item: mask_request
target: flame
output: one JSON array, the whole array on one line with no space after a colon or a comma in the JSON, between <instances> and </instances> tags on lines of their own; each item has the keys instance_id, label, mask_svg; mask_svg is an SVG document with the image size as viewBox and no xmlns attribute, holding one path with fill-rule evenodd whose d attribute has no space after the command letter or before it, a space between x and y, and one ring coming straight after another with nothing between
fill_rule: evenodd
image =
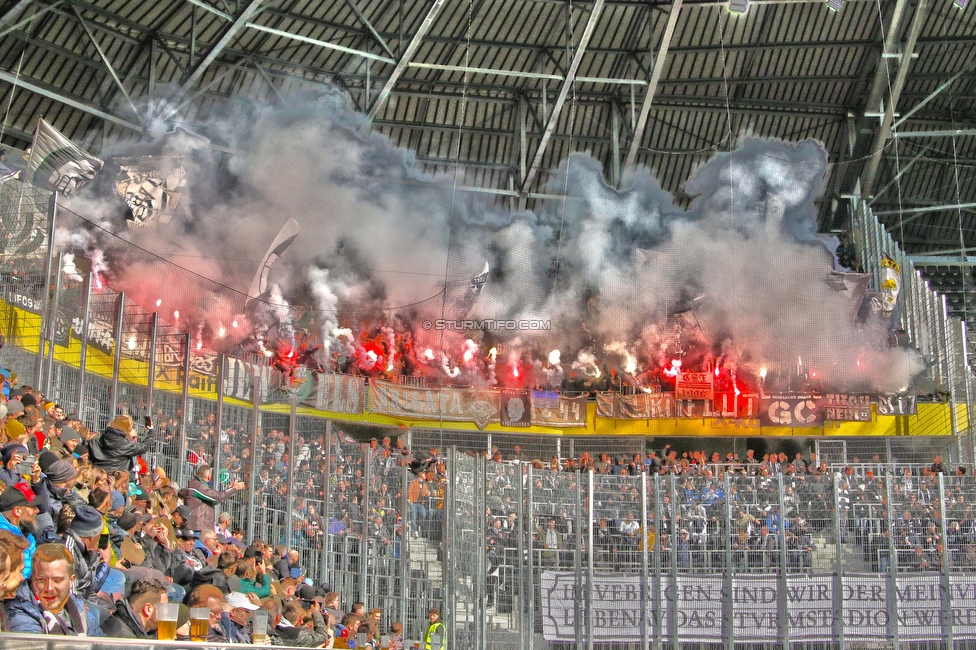
<instances>
[{"instance_id":1,"label":"flame","mask_svg":"<svg viewBox=\"0 0 976 650\"><path fill-rule=\"evenodd\" d=\"M761 367L759 371L759 375L760 379L765 379L767 375L767 368L763 367Z\"/></svg>"},{"instance_id":2,"label":"flame","mask_svg":"<svg viewBox=\"0 0 976 650\"><path fill-rule=\"evenodd\" d=\"M133 335L129 338L127 346L129 350L134 350L136 347L136 337Z\"/></svg>"},{"instance_id":3,"label":"flame","mask_svg":"<svg viewBox=\"0 0 976 650\"><path fill-rule=\"evenodd\" d=\"M433 361L434 359L434 354L432 350L428 348L428 349L424 350L422 357L428 361Z\"/></svg>"},{"instance_id":4,"label":"flame","mask_svg":"<svg viewBox=\"0 0 976 650\"><path fill-rule=\"evenodd\" d=\"M715 376L718 377L719 377L720 373L720 368L716 363L716 366L714 372Z\"/></svg>"},{"instance_id":5,"label":"flame","mask_svg":"<svg viewBox=\"0 0 976 650\"><path fill-rule=\"evenodd\" d=\"M238 321L235 319L232 323L232 327L237 328L238 326Z\"/></svg>"},{"instance_id":6,"label":"flame","mask_svg":"<svg viewBox=\"0 0 976 650\"><path fill-rule=\"evenodd\" d=\"M196 350L199 351L203 348L202 340L198 340L196 346Z\"/></svg>"},{"instance_id":7,"label":"flame","mask_svg":"<svg viewBox=\"0 0 976 650\"><path fill-rule=\"evenodd\" d=\"M180 314L178 310L174 311L174 319L176 319L178 320L180 316Z\"/></svg>"},{"instance_id":8,"label":"flame","mask_svg":"<svg viewBox=\"0 0 976 650\"><path fill-rule=\"evenodd\" d=\"M680 371L682 363L680 359L671 359L671 367L663 370L663 374L669 377L675 378Z\"/></svg>"},{"instance_id":9,"label":"flame","mask_svg":"<svg viewBox=\"0 0 976 650\"><path fill-rule=\"evenodd\" d=\"M627 374L634 374L637 369L637 363L635 358L629 354L627 354L626 359L624 370Z\"/></svg>"},{"instance_id":10,"label":"flame","mask_svg":"<svg viewBox=\"0 0 976 650\"><path fill-rule=\"evenodd\" d=\"M226 334L226 330L223 325L220 325L218 332L218 338L223 338Z\"/></svg>"},{"instance_id":11,"label":"flame","mask_svg":"<svg viewBox=\"0 0 976 650\"><path fill-rule=\"evenodd\" d=\"M474 351L470 348L465 350L462 356L465 363L470 363L474 356Z\"/></svg>"},{"instance_id":12,"label":"flame","mask_svg":"<svg viewBox=\"0 0 976 650\"><path fill-rule=\"evenodd\" d=\"M488 356L493 363L496 360L497 356L497 348L493 347L488 351Z\"/></svg>"},{"instance_id":13,"label":"flame","mask_svg":"<svg viewBox=\"0 0 976 650\"><path fill-rule=\"evenodd\" d=\"M157 307L161 306L162 299L157 299L156 303L156 307Z\"/></svg>"},{"instance_id":14,"label":"flame","mask_svg":"<svg viewBox=\"0 0 976 650\"><path fill-rule=\"evenodd\" d=\"M551 365L559 365L561 361L561 354L560 350L556 349L550 352L548 356L548 360Z\"/></svg>"},{"instance_id":15,"label":"flame","mask_svg":"<svg viewBox=\"0 0 976 650\"><path fill-rule=\"evenodd\" d=\"M514 378L518 378L519 376L519 371L517 366L514 366L513 369L513 376Z\"/></svg>"}]
</instances>

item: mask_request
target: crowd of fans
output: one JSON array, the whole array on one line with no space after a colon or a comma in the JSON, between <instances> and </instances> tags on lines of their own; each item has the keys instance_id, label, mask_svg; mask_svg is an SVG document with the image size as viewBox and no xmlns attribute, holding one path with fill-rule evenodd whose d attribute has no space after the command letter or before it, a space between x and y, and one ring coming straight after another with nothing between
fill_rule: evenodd
<instances>
[{"instance_id":1,"label":"crowd of fans","mask_svg":"<svg viewBox=\"0 0 976 650\"><path fill-rule=\"evenodd\" d=\"M298 552L269 539L244 539L244 531L233 526L230 514L220 511L223 503L245 487L244 475L226 477L226 489L214 490L213 470L202 457L192 466L192 477L184 487L176 484L161 467L149 468L144 460L152 444L169 433L142 428L128 415L117 416L102 432L94 432L29 386L13 390L0 407L3 440L0 474L0 631L155 639L161 603L181 603L177 638L188 638L190 607L206 608L209 612L208 642L251 643L253 611L267 611L269 643L299 647L380 647L381 638L393 649L402 647L402 623L384 621L381 611L357 602L346 609L327 584L315 585L302 568ZM275 491L264 475L253 478L269 484L260 489ZM303 463L318 458L310 448ZM280 436L268 438L275 448L280 442ZM343 503L342 490L336 490L337 503ZM349 494L349 506L355 506L355 494ZM233 443L227 457L233 465Z\"/></svg>"},{"instance_id":2,"label":"crowd of fans","mask_svg":"<svg viewBox=\"0 0 976 650\"><path fill-rule=\"evenodd\" d=\"M13 390L0 408L4 444L0 450L0 627L3 631L139 638L155 637L159 604L183 603L178 635L188 635L188 607L209 609L209 641L250 643L253 611L267 611L270 642L301 647L378 646L383 635L394 649L402 645L402 623L385 624L382 610L355 603L346 612L335 590L309 579L298 549L330 548L330 557L347 561L340 570L356 573L358 559L367 556L391 577L407 537L435 549L442 536L445 491L449 481L446 458L435 446L420 454L407 450L403 438L374 440L361 445L339 432L330 448L322 431L297 434L295 440L273 428L253 446L244 427L218 427L212 415L200 416L181 437L179 420L159 416L155 430L126 414L97 433L29 387ZM504 612L516 587L520 540L537 570L572 569L591 559L600 570L635 571L655 558L663 568L711 572L731 561L736 571L812 570L817 546L830 538L860 549L872 570L929 570L943 565L976 570L976 528L964 482L943 484L944 503L939 501L937 475L947 473L941 461L893 476L881 459L837 469L812 453L744 455L663 450L618 456L581 454L578 458L529 459L517 444L510 455L491 449L485 505L486 593L489 606ZM268 511L282 515L250 540L225 509L250 484ZM154 448L185 462L190 480L179 486L162 467L145 463ZM464 482L456 480L456 520L474 521ZM657 493L642 499L639 476L656 476ZM591 469L595 486L592 505L583 490ZM287 489L289 469L294 477L294 489ZM285 535L284 512L293 526Z\"/></svg>"}]
</instances>

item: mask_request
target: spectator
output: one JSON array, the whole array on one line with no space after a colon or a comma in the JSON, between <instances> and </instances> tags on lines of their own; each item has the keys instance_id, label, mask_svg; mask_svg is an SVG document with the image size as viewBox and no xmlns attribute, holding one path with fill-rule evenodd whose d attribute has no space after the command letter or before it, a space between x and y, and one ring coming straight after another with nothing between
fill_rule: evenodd
<instances>
[{"instance_id":1,"label":"spectator","mask_svg":"<svg viewBox=\"0 0 976 650\"><path fill-rule=\"evenodd\" d=\"M28 545L23 554L24 560L24 566L22 572L23 578L27 579L31 576L33 556L36 547L35 532L35 521L38 511L40 500L26 483L17 483L6 488L0 495L0 530L7 531L24 538Z\"/></svg>"},{"instance_id":2,"label":"spectator","mask_svg":"<svg viewBox=\"0 0 976 650\"><path fill-rule=\"evenodd\" d=\"M216 587L210 584L201 584L192 590L187 597L187 606L191 608L206 608L210 611L207 641L211 643L220 643L225 644L229 642L225 631L222 625L222 619L224 603L224 594Z\"/></svg>"},{"instance_id":3,"label":"spectator","mask_svg":"<svg viewBox=\"0 0 976 650\"><path fill-rule=\"evenodd\" d=\"M179 495L187 506L190 512L188 524L191 529L203 531L214 531L215 523L215 505L222 502L244 488L244 483L240 481L234 482L228 490L218 491L213 489L207 485L213 474L212 469L206 465L201 465L196 470L193 478L184 489L180 491Z\"/></svg>"},{"instance_id":4,"label":"spectator","mask_svg":"<svg viewBox=\"0 0 976 650\"><path fill-rule=\"evenodd\" d=\"M156 579L141 579L132 584L127 599L115 601L116 611L102 623L102 629L106 636L143 639L155 638L157 624L158 606L162 603L167 603L167 587Z\"/></svg>"},{"instance_id":5,"label":"spectator","mask_svg":"<svg viewBox=\"0 0 976 650\"><path fill-rule=\"evenodd\" d=\"M94 467L111 474L116 471L132 471L136 465L136 457L146 453L148 449L147 445L139 442L132 418L126 415L115 417L102 434L89 441L90 456Z\"/></svg>"},{"instance_id":6,"label":"spectator","mask_svg":"<svg viewBox=\"0 0 976 650\"><path fill-rule=\"evenodd\" d=\"M297 550L290 550L274 564L273 570L275 575L279 581L289 578L299 579L303 572L299 564L299 554Z\"/></svg>"},{"instance_id":7,"label":"spectator","mask_svg":"<svg viewBox=\"0 0 976 650\"><path fill-rule=\"evenodd\" d=\"M250 601L246 594L239 592L231 592L225 598L227 605L231 608L227 615L228 619L225 623L228 639L232 643L251 643L251 634L250 621L252 612L262 608Z\"/></svg>"},{"instance_id":8,"label":"spectator","mask_svg":"<svg viewBox=\"0 0 976 650\"><path fill-rule=\"evenodd\" d=\"M439 610L435 608L430 608L428 618L429 622L425 629L420 650L447 650L446 628L440 620L440 614ZM434 649L432 636L437 635L440 637L440 643L438 647Z\"/></svg>"},{"instance_id":9,"label":"spectator","mask_svg":"<svg viewBox=\"0 0 976 650\"><path fill-rule=\"evenodd\" d=\"M67 636L105 636L99 624L97 613L88 607L83 600L71 594L75 577L72 572L74 561L69 551L63 546L56 544L44 544L36 548L33 570L29 583L21 584L14 599L4 603L12 632L47 634Z\"/></svg>"},{"instance_id":10,"label":"spectator","mask_svg":"<svg viewBox=\"0 0 976 650\"><path fill-rule=\"evenodd\" d=\"M63 544L73 558L72 570L76 593L85 600L91 599L101 590L109 575L110 568L102 553L108 546L108 539L102 537L104 522L100 514L92 506L80 505L72 509L75 514L70 524L70 529L65 533Z\"/></svg>"},{"instance_id":11,"label":"spectator","mask_svg":"<svg viewBox=\"0 0 976 650\"><path fill-rule=\"evenodd\" d=\"M317 647L327 642L329 637L324 619L318 605L314 605L312 610L307 614L298 601L291 601L284 607L276 628L277 633L282 645L297 647ZM313 624L311 630L301 623L308 616Z\"/></svg>"}]
</instances>

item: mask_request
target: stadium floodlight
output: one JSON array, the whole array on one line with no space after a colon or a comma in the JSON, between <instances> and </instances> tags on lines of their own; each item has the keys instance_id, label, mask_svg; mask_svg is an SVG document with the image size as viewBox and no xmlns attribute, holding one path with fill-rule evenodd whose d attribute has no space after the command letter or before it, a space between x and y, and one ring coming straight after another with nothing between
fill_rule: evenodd
<instances>
[{"instance_id":1,"label":"stadium floodlight","mask_svg":"<svg viewBox=\"0 0 976 650\"><path fill-rule=\"evenodd\" d=\"M730 0L728 8L730 12L735 13L744 14L748 11L749 5L749 0Z\"/></svg>"},{"instance_id":2,"label":"stadium floodlight","mask_svg":"<svg viewBox=\"0 0 976 650\"><path fill-rule=\"evenodd\" d=\"M839 11L843 3L843 0L826 0L826 3L829 8L834 11Z\"/></svg>"},{"instance_id":3,"label":"stadium floodlight","mask_svg":"<svg viewBox=\"0 0 976 650\"><path fill-rule=\"evenodd\" d=\"M964 10L968 2L968 0L953 0L954 4L959 8Z\"/></svg>"}]
</instances>

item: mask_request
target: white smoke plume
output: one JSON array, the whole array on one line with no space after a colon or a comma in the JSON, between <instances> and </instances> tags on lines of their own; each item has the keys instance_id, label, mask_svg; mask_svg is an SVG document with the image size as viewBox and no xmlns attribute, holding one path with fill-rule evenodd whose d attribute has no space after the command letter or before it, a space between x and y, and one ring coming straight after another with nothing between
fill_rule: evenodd
<instances>
[{"instance_id":1,"label":"white smoke plume","mask_svg":"<svg viewBox=\"0 0 976 650\"><path fill-rule=\"evenodd\" d=\"M795 389L815 378L835 389L896 391L905 387L922 368L914 350L879 346L851 321L848 303L824 282L834 258L817 240L815 204L826 168L826 153L818 143L749 139L701 166L684 188L696 198L688 211L678 207L646 169L628 175L621 190L606 185L600 162L583 155L570 156L553 175L550 192L571 194L565 201L542 202L535 212L514 213L453 189L452 180L421 175L411 154L375 133L366 141L358 135L363 118L337 93L290 103L286 108L238 106L208 127L240 153L215 153L202 137L180 132L149 147L122 146L103 154L178 156L187 171L187 194L173 223L125 233L118 214L120 201L106 199L103 183L95 182L71 199L71 208L100 224L112 224L123 237L214 282L159 287L165 263L148 259L115 259L116 249L109 247L112 287L129 292L145 307L161 300L161 313L182 312L187 323L205 322L201 336L211 347L223 322L241 321L241 334L262 329L270 315L281 336L294 337L291 306L311 314L325 367L380 376L403 373L467 385L541 385L581 376L597 378L614 369L642 387L667 379L664 370L720 367L740 380L768 367L767 385ZM241 297L274 234L274 226L291 216L301 224L301 233L272 271L280 294L252 302L246 313ZM536 323L537 327L434 327L442 319ZM490 278L469 311L460 297L487 262ZM90 254L99 247L79 241L77 251ZM548 353L562 350L554 363Z\"/></svg>"}]
</instances>

